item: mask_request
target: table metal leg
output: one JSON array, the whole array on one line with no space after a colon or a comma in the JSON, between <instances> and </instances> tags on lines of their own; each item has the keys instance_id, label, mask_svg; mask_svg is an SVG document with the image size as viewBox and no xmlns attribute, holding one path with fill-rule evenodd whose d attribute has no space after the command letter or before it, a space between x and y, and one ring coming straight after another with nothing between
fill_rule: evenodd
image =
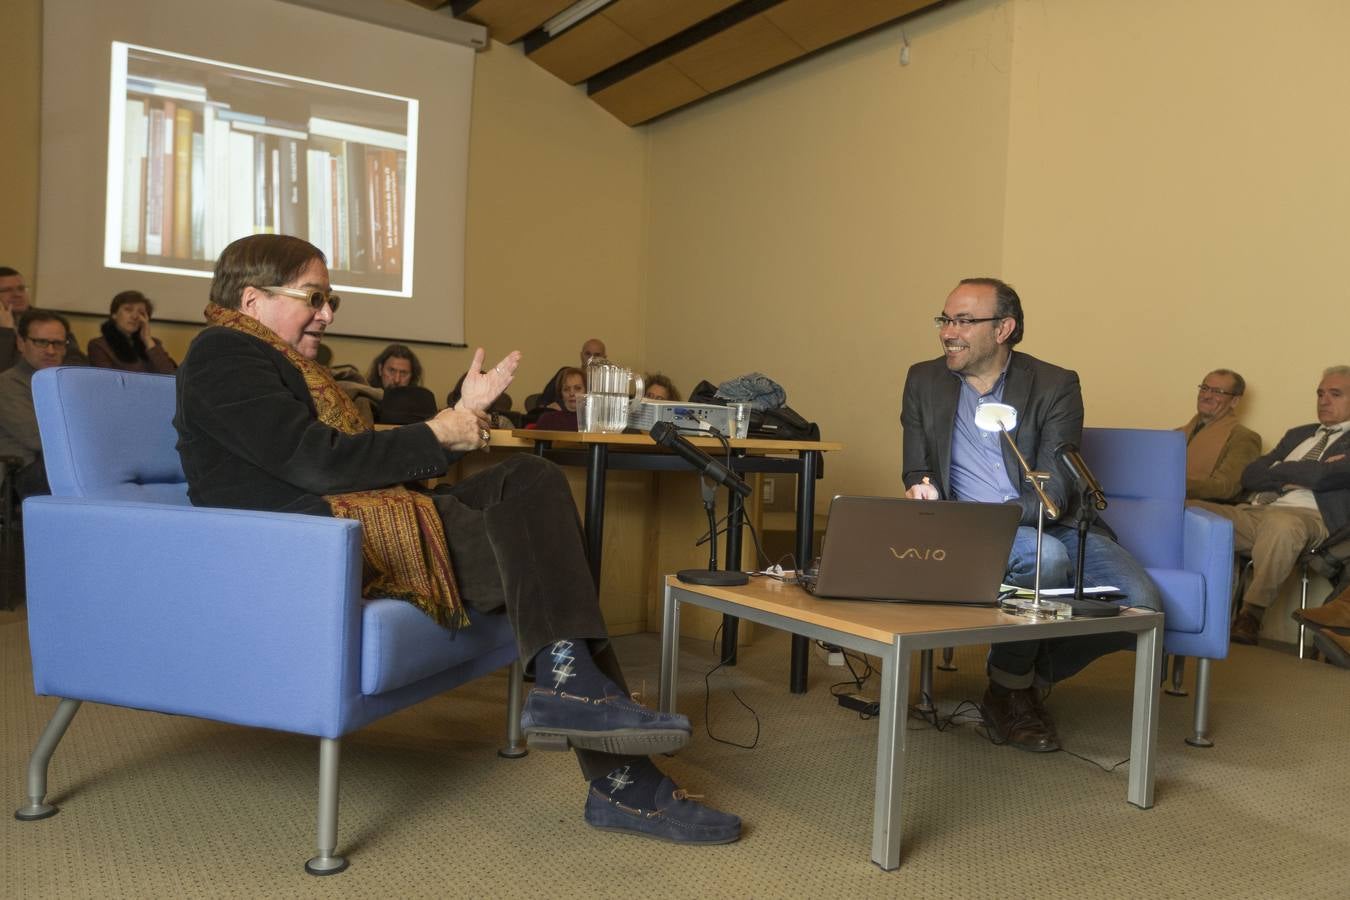
<instances>
[{"instance_id":1,"label":"table metal leg","mask_svg":"<svg viewBox=\"0 0 1350 900\"><path fill-rule=\"evenodd\" d=\"M741 569L743 510L742 498L733 490L728 490L728 510L726 540L726 550L723 568L728 571L735 571ZM739 617L724 614L723 621L722 664L727 665L735 665L737 661Z\"/></svg>"},{"instance_id":2,"label":"table metal leg","mask_svg":"<svg viewBox=\"0 0 1350 900\"><path fill-rule=\"evenodd\" d=\"M893 870L899 866L902 828L902 798L904 776L907 705L910 671L910 654L901 638L897 638L887 656L882 659L880 676L881 692L879 707L872 850L871 860L883 870Z\"/></svg>"},{"instance_id":3,"label":"table metal leg","mask_svg":"<svg viewBox=\"0 0 1350 900\"><path fill-rule=\"evenodd\" d=\"M664 587L662 645L660 676L660 696L659 709L663 712L674 712L677 693L679 634L679 603L670 585Z\"/></svg>"},{"instance_id":4,"label":"table metal leg","mask_svg":"<svg viewBox=\"0 0 1350 900\"><path fill-rule=\"evenodd\" d=\"M1143 809L1152 808L1154 800L1155 760L1162 654L1161 628L1158 624L1137 634L1135 680L1131 732L1131 756L1127 795L1128 802Z\"/></svg>"},{"instance_id":5,"label":"table metal leg","mask_svg":"<svg viewBox=\"0 0 1350 900\"><path fill-rule=\"evenodd\" d=\"M799 451L800 468L797 478L796 560L798 568L803 570L813 561L813 546L815 483L819 453L815 451ZM790 689L792 693L806 693L809 661L809 641L805 636L794 635L792 639Z\"/></svg>"},{"instance_id":6,"label":"table metal leg","mask_svg":"<svg viewBox=\"0 0 1350 900\"><path fill-rule=\"evenodd\" d=\"M590 444L590 451L586 487L585 533L588 559L596 591L600 590L606 477L608 445L601 443Z\"/></svg>"}]
</instances>

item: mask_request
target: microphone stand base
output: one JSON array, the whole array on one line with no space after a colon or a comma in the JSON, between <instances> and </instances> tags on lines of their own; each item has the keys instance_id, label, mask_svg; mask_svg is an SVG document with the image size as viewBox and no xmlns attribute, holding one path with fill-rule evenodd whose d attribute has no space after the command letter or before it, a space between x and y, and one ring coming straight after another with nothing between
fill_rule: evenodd
<instances>
[{"instance_id":1,"label":"microphone stand base","mask_svg":"<svg viewBox=\"0 0 1350 900\"><path fill-rule=\"evenodd\" d=\"M730 587L748 584L750 578L746 573L738 571L688 569L678 571L676 575L677 579L686 583L708 586Z\"/></svg>"},{"instance_id":2,"label":"microphone stand base","mask_svg":"<svg viewBox=\"0 0 1350 900\"><path fill-rule=\"evenodd\" d=\"M1072 608L1070 604L1043 598L1021 598L1014 597L1005 599L1000 602L1000 607L1003 612L1013 615L1036 619L1067 619L1072 617Z\"/></svg>"}]
</instances>

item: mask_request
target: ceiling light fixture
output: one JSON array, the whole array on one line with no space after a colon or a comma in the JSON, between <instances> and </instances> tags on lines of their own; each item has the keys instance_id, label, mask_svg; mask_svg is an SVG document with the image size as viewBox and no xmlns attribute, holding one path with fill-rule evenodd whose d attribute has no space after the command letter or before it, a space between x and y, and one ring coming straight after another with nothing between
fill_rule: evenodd
<instances>
[{"instance_id":1,"label":"ceiling light fixture","mask_svg":"<svg viewBox=\"0 0 1350 900\"><path fill-rule=\"evenodd\" d=\"M554 37L593 13L610 4L613 0L580 0L543 23L542 29L550 37Z\"/></svg>"}]
</instances>

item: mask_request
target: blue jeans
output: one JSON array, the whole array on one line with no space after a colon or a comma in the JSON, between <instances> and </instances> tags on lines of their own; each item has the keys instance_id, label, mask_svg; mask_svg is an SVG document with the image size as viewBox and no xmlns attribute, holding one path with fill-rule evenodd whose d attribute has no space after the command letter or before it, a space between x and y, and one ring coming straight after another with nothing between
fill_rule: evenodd
<instances>
[{"instance_id":1,"label":"blue jeans","mask_svg":"<svg viewBox=\"0 0 1350 900\"><path fill-rule=\"evenodd\" d=\"M1035 683L1048 684L1067 679L1106 653L1134 647L1135 635L1128 633L1109 634L994 644L987 660L991 681L1012 689L1028 688ZM1086 544L1083 582L1085 587L1113 585L1126 594L1123 605L1157 610L1161 609L1161 597L1156 585L1136 560L1122 547L1103 534L1089 531ZM1078 535L1075 527L1054 524L1046 527L1043 532L1041 587L1072 587L1077 558ZM1007 579L1010 583L1030 587L1034 577L1035 555L1035 528L1023 526L1018 529L1009 559Z\"/></svg>"}]
</instances>

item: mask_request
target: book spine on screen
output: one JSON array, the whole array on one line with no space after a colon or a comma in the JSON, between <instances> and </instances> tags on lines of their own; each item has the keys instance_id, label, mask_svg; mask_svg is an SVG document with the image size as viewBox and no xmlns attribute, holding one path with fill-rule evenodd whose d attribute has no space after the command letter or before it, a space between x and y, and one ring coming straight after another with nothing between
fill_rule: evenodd
<instances>
[{"instance_id":1,"label":"book spine on screen","mask_svg":"<svg viewBox=\"0 0 1350 900\"><path fill-rule=\"evenodd\" d=\"M397 158L398 154L391 150L381 150L382 203L385 225L384 238L383 271L392 274L400 274L402 270L402 237L401 202Z\"/></svg>"},{"instance_id":2,"label":"book spine on screen","mask_svg":"<svg viewBox=\"0 0 1350 900\"><path fill-rule=\"evenodd\" d=\"M206 209L209 196L206 187L206 150L204 132L194 131L191 138L192 149L191 158L191 258L198 260L206 259L206 230L207 220Z\"/></svg>"},{"instance_id":3,"label":"book spine on screen","mask_svg":"<svg viewBox=\"0 0 1350 900\"><path fill-rule=\"evenodd\" d=\"M182 259L189 259L192 255L192 200L191 193L194 122L193 110L180 104L176 109L174 138L173 235L172 256Z\"/></svg>"},{"instance_id":4,"label":"book spine on screen","mask_svg":"<svg viewBox=\"0 0 1350 900\"><path fill-rule=\"evenodd\" d=\"M345 147L346 171L347 177L346 202L348 229L348 244L349 256L347 270L354 272L367 272L370 267L369 240L369 221L365 213L366 197L366 167L364 149L359 145L347 143Z\"/></svg>"},{"instance_id":5,"label":"book spine on screen","mask_svg":"<svg viewBox=\"0 0 1350 900\"><path fill-rule=\"evenodd\" d=\"M281 231L285 234L301 237L308 235L307 221L309 208L306 186L306 151L304 142L289 138L281 138Z\"/></svg>"},{"instance_id":6,"label":"book spine on screen","mask_svg":"<svg viewBox=\"0 0 1350 900\"><path fill-rule=\"evenodd\" d=\"M215 259L232 239L243 235L231 234L231 156L230 151L231 129L229 123L213 116L212 129L212 139L208 144L211 162L208 168L215 180L211 191L212 203L208 209L208 216L212 224L210 231L211 240L207 250L207 259Z\"/></svg>"},{"instance_id":7,"label":"book spine on screen","mask_svg":"<svg viewBox=\"0 0 1350 900\"><path fill-rule=\"evenodd\" d=\"M144 175L147 141L146 102L138 98L127 98L125 107L124 134L122 220L121 250L123 254L138 254L142 252L144 227Z\"/></svg>"},{"instance_id":8,"label":"book spine on screen","mask_svg":"<svg viewBox=\"0 0 1350 900\"><path fill-rule=\"evenodd\" d=\"M254 135L231 131L228 136L229 184L229 230L225 240L234 240L254 233Z\"/></svg>"},{"instance_id":9,"label":"book spine on screen","mask_svg":"<svg viewBox=\"0 0 1350 900\"><path fill-rule=\"evenodd\" d=\"M269 139L268 148L270 166L269 181L270 220L274 233L281 233L281 163L280 148L276 143L276 139Z\"/></svg>"},{"instance_id":10,"label":"book spine on screen","mask_svg":"<svg viewBox=\"0 0 1350 900\"><path fill-rule=\"evenodd\" d=\"M384 272L384 225L381 184L381 173L380 150L366 146L364 153L366 172L366 202L369 223L370 271Z\"/></svg>"},{"instance_id":11,"label":"book spine on screen","mask_svg":"<svg viewBox=\"0 0 1350 900\"><path fill-rule=\"evenodd\" d=\"M148 255L160 255L162 251L164 175L164 156L162 150L164 138L164 111L161 105L152 105L149 114L145 203L145 225L144 252Z\"/></svg>"},{"instance_id":12,"label":"book spine on screen","mask_svg":"<svg viewBox=\"0 0 1350 900\"><path fill-rule=\"evenodd\" d=\"M331 238L332 254L330 261L330 269L342 269L344 261L340 241L340 227L339 218L336 213L337 200L340 195L338 185L339 178L338 163L336 156L330 154L328 178L330 192L328 208L328 221Z\"/></svg>"},{"instance_id":13,"label":"book spine on screen","mask_svg":"<svg viewBox=\"0 0 1350 900\"><path fill-rule=\"evenodd\" d=\"M177 104L171 100L165 100L163 122L163 143L160 151L164 161L160 200L162 208L161 229L162 240L160 254L166 256L172 255L174 240L174 188L176 183L175 160L175 135Z\"/></svg>"},{"instance_id":14,"label":"book spine on screen","mask_svg":"<svg viewBox=\"0 0 1350 900\"><path fill-rule=\"evenodd\" d=\"M306 170L307 205L308 217L306 238L322 251L328 261L332 263L332 246L325 219L325 211L328 207L329 199L329 192L327 188L328 154L321 149L309 148L306 152L307 165Z\"/></svg>"},{"instance_id":15,"label":"book spine on screen","mask_svg":"<svg viewBox=\"0 0 1350 900\"><path fill-rule=\"evenodd\" d=\"M253 233L270 233L269 221L270 207L268 196L268 186L270 167L270 162L265 141L261 135L253 136L254 204Z\"/></svg>"}]
</instances>

